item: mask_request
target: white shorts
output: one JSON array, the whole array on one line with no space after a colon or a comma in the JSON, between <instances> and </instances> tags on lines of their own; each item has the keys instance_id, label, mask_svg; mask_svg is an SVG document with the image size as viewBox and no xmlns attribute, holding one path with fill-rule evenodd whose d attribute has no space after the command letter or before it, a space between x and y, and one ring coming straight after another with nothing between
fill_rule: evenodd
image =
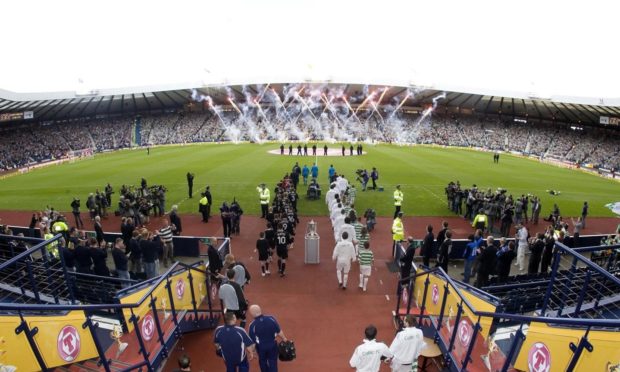
<instances>
[{"instance_id":1,"label":"white shorts","mask_svg":"<svg viewBox=\"0 0 620 372\"><path fill-rule=\"evenodd\" d=\"M350 271L351 265L350 261L337 261L337 266L336 264L337 271L344 271L344 273L348 273Z\"/></svg>"},{"instance_id":2,"label":"white shorts","mask_svg":"<svg viewBox=\"0 0 620 372\"><path fill-rule=\"evenodd\" d=\"M361 274L368 277L371 276L372 268L372 266L368 265L360 265L360 274Z\"/></svg>"}]
</instances>

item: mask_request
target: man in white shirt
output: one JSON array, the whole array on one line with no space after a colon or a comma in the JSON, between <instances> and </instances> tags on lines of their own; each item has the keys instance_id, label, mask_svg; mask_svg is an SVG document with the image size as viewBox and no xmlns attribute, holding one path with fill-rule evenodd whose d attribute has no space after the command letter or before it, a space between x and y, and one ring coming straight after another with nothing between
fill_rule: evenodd
<instances>
[{"instance_id":1,"label":"man in white shirt","mask_svg":"<svg viewBox=\"0 0 620 372\"><path fill-rule=\"evenodd\" d=\"M377 332L376 326L370 325L365 330L365 338L362 345L357 346L350 360L350 366L356 369L357 372L378 372L380 369L380 364L383 358L386 360L391 358L392 354L386 344L375 340Z\"/></svg>"},{"instance_id":2,"label":"man in white shirt","mask_svg":"<svg viewBox=\"0 0 620 372\"><path fill-rule=\"evenodd\" d=\"M340 203L336 203L330 210L330 217L332 224L335 220L337 216L338 217L341 213L342 208L343 210L343 205Z\"/></svg>"},{"instance_id":3,"label":"man in white shirt","mask_svg":"<svg viewBox=\"0 0 620 372\"><path fill-rule=\"evenodd\" d=\"M334 199L336 194L338 194L338 190L336 188L336 183L333 183L330 185L330 189L326 192L325 199L326 204L329 206L330 202Z\"/></svg>"},{"instance_id":4,"label":"man in white shirt","mask_svg":"<svg viewBox=\"0 0 620 372\"><path fill-rule=\"evenodd\" d=\"M413 316L407 315L404 319L404 328L397 333L389 349L393 356L391 363L392 372L409 372L413 370L417 370L417 364L420 353L424 345L423 331L415 327L415 320Z\"/></svg>"},{"instance_id":5,"label":"man in white shirt","mask_svg":"<svg viewBox=\"0 0 620 372\"><path fill-rule=\"evenodd\" d=\"M525 226L519 224L515 227L517 228L516 239L518 243L517 254L517 261L515 266L519 266L519 271L524 271L525 267L524 268L525 262L524 263L525 253L529 246L528 241L528 232Z\"/></svg>"},{"instance_id":6,"label":"man in white shirt","mask_svg":"<svg viewBox=\"0 0 620 372\"><path fill-rule=\"evenodd\" d=\"M336 182L337 184L337 188L339 191L341 195L345 192L348 186L348 180L343 176L339 176Z\"/></svg>"},{"instance_id":7,"label":"man in white shirt","mask_svg":"<svg viewBox=\"0 0 620 372\"><path fill-rule=\"evenodd\" d=\"M339 232L345 222L345 213L344 208L339 215L334 219L333 224L334 238L336 242L340 240L340 237Z\"/></svg>"},{"instance_id":8,"label":"man in white shirt","mask_svg":"<svg viewBox=\"0 0 620 372\"><path fill-rule=\"evenodd\" d=\"M356 246L357 242L355 239L355 228L350 224L350 220L349 216L344 218L344 223L340 228L339 232L338 233L338 237L341 237L343 232L347 232L350 241L352 241Z\"/></svg>"},{"instance_id":9,"label":"man in white shirt","mask_svg":"<svg viewBox=\"0 0 620 372\"><path fill-rule=\"evenodd\" d=\"M338 206L340 205L342 208L344 205L341 200L339 194L336 194L334 198L329 202L328 206L328 210L331 212Z\"/></svg>"},{"instance_id":10,"label":"man in white shirt","mask_svg":"<svg viewBox=\"0 0 620 372\"><path fill-rule=\"evenodd\" d=\"M351 263L356 261L355 247L349 238L348 233L344 232L342 235L342 240L337 243L334 249L332 259L336 261L337 277L339 283L339 287L345 290L347 285L348 275L351 267Z\"/></svg>"}]
</instances>

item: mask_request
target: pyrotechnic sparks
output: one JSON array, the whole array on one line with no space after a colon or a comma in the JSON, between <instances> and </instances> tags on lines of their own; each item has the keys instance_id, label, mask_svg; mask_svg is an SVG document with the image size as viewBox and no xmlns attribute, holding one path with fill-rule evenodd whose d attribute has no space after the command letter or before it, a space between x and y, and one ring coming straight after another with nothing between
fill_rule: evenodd
<instances>
[{"instance_id":1,"label":"pyrotechnic sparks","mask_svg":"<svg viewBox=\"0 0 620 372\"><path fill-rule=\"evenodd\" d=\"M401 109L418 91L409 89L403 94L386 99L390 87L382 87L371 92L369 86L364 86L361 92L347 93L348 86L330 86L326 84L296 84L284 85L279 93L271 84L263 85L219 88L224 91L218 95L225 105L221 107L215 104L213 98L196 90L191 91L191 100L204 103L204 108L212 112L219 121L224 137L233 142L246 141L259 142L315 139L329 142L344 141L366 141L370 138L378 138L396 143L408 143L415 142L418 134L427 124L423 123L433 112L441 100L446 98L445 91L432 98L432 105L428 107L414 120L404 117ZM357 105L355 110L351 104ZM226 111L221 108L230 107Z\"/></svg>"}]
</instances>

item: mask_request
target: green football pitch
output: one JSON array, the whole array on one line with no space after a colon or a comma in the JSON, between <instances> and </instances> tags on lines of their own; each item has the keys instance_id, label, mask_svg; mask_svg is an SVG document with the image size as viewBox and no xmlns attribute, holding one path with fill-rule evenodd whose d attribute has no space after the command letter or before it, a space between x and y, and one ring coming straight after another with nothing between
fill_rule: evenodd
<instances>
[{"instance_id":1,"label":"green football pitch","mask_svg":"<svg viewBox=\"0 0 620 372\"><path fill-rule=\"evenodd\" d=\"M69 211L73 197L80 197L84 211L86 196L97 189L102 190L109 181L117 192L123 184L139 185L141 177L146 178L149 184L163 184L168 188L166 208L176 203L182 213L197 213L198 193L207 185L211 186L215 207L236 197L246 214L259 214L257 185L264 182L273 190L275 183L297 163L311 167L315 157L283 156L267 153L280 145L273 144L207 144L151 148L150 155L143 149L121 151L97 155L93 158L37 169L25 174L10 176L0 180L0 210L42 210L48 205L58 210ZM327 187L327 171L331 164L351 181L355 182L355 169L377 167L381 176L377 184L386 190L361 192L358 182L357 210L362 211L369 207L375 208L379 215L391 215L393 210L392 193L396 184L400 184L404 194L403 210L406 215L427 216L450 216L445 198L444 189L448 182L459 180L464 188L476 183L479 188L506 188L513 196L530 193L542 197L542 215L548 214L554 202L559 205L562 215L579 216L584 200L590 202L590 216L614 216L604 204L620 201L620 188L617 182L579 171L560 168L535 161L502 154L499 165L492 162L492 154L470 150L427 147L402 147L387 145L367 146L363 149L368 153L362 156L318 156L319 182L324 191ZM324 215L326 211L323 201L309 201L304 198L306 188L302 185L299 189L300 196L299 213L303 215ZM195 173L194 199L188 199L186 177L188 171ZM552 196L546 190L561 190L561 195ZM118 192L113 195L113 207L117 206L118 196Z\"/></svg>"}]
</instances>

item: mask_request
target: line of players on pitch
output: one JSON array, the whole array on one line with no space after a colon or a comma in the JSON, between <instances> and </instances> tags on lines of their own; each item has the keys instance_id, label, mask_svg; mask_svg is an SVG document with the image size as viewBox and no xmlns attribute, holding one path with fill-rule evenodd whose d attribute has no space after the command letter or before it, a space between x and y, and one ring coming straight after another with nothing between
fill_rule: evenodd
<instances>
[{"instance_id":1,"label":"line of players on pitch","mask_svg":"<svg viewBox=\"0 0 620 372\"><path fill-rule=\"evenodd\" d=\"M375 223L375 213L371 208L364 213L366 220L366 226L363 225L354 208L356 193L355 185L349 183L345 176L334 173L331 179L330 189L325 196L325 201L328 207L336 244L333 251L332 258L336 263L337 276L339 287L344 290L347 288L348 278L352 263L358 261L360 266L359 275L359 288L366 292L369 278L371 274L375 256L370 248L370 232L373 228Z\"/></svg>"}]
</instances>

